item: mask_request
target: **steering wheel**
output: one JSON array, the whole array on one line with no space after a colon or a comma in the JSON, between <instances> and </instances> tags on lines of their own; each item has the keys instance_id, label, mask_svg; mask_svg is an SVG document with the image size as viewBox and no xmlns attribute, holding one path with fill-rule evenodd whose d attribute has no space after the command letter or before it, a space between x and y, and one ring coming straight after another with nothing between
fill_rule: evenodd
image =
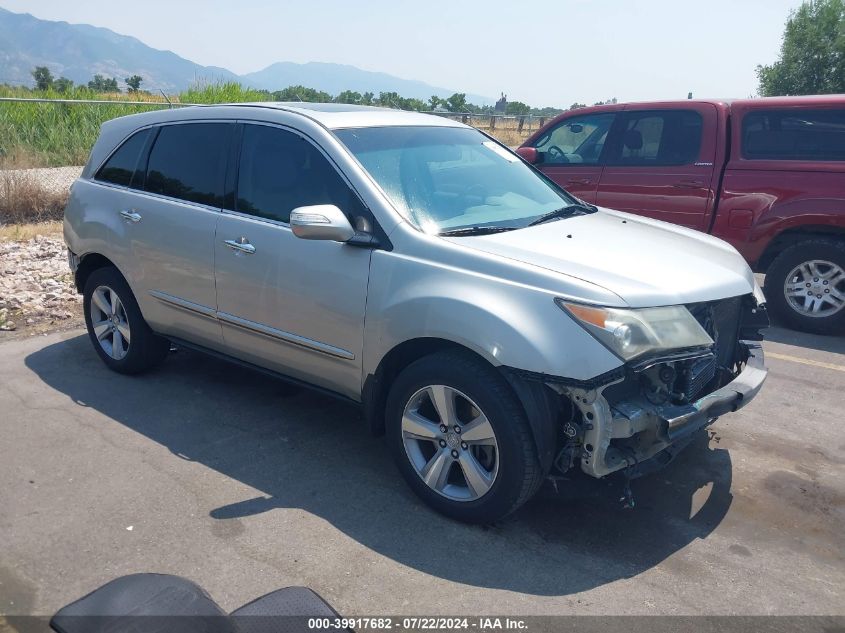
<instances>
[{"instance_id":1,"label":"steering wheel","mask_svg":"<svg viewBox=\"0 0 845 633\"><path fill-rule=\"evenodd\" d=\"M551 145L546 151L549 155L555 162L568 163L569 161L564 151L556 145Z\"/></svg>"}]
</instances>

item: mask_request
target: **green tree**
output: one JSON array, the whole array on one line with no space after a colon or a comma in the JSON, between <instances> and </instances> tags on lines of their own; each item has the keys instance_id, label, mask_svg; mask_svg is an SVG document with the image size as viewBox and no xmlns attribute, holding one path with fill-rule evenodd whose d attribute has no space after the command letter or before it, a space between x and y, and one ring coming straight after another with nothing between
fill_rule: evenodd
<instances>
[{"instance_id":1,"label":"green tree","mask_svg":"<svg viewBox=\"0 0 845 633\"><path fill-rule=\"evenodd\" d=\"M574 110L586 107L586 104L575 102L567 109L572 110Z\"/></svg>"},{"instance_id":2,"label":"green tree","mask_svg":"<svg viewBox=\"0 0 845 633\"><path fill-rule=\"evenodd\" d=\"M362 96L362 102L361 100L362 105L373 105L374 101L374 93L370 92L365 92Z\"/></svg>"},{"instance_id":3,"label":"green tree","mask_svg":"<svg viewBox=\"0 0 845 633\"><path fill-rule=\"evenodd\" d=\"M845 93L845 0L807 0L795 11L791 12L785 27L779 60L772 65L756 67L759 84L758 91L763 96Z\"/></svg>"},{"instance_id":4,"label":"green tree","mask_svg":"<svg viewBox=\"0 0 845 633\"><path fill-rule=\"evenodd\" d=\"M119 87L116 78L112 78L108 79L99 74L95 74L91 81L88 82L88 88L93 91L98 92L119 92Z\"/></svg>"},{"instance_id":5,"label":"green tree","mask_svg":"<svg viewBox=\"0 0 845 633\"><path fill-rule=\"evenodd\" d=\"M142 77L136 74L129 77L124 80L128 88L128 92L133 93L139 92L142 81L143 81Z\"/></svg>"},{"instance_id":6,"label":"green tree","mask_svg":"<svg viewBox=\"0 0 845 633\"><path fill-rule=\"evenodd\" d=\"M335 99L336 103L353 104L360 104L363 98L360 92L348 90L345 90L339 93Z\"/></svg>"},{"instance_id":7,"label":"green tree","mask_svg":"<svg viewBox=\"0 0 845 633\"><path fill-rule=\"evenodd\" d=\"M53 88L58 92L64 94L71 92L73 88L74 82L66 77L60 77L59 79L55 80L53 84Z\"/></svg>"},{"instance_id":8,"label":"green tree","mask_svg":"<svg viewBox=\"0 0 845 633\"><path fill-rule=\"evenodd\" d=\"M451 112L466 112L467 110L466 93L455 93L447 98L445 102L447 109Z\"/></svg>"},{"instance_id":9,"label":"green tree","mask_svg":"<svg viewBox=\"0 0 845 633\"><path fill-rule=\"evenodd\" d=\"M429 109L433 111L443 102L437 95L432 95L428 101Z\"/></svg>"},{"instance_id":10,"label":"green tree","mask_svg":"<svg viewBox=\"0 0 845 633\"><path fill-rule=\"evenodd\" d=\"M54 79L52 74L48 67L44 66L38 66L30 73L35 81L37 91L38 90L47 90L53 87Z\"/></svg>"},{"instance_id":11,"label":"green tree","mask_svg":"<svg viewBox=\"0 0 845 633\"><path fill-rule=\"evenodd\" d=\"M305 102L328 102L332 101L332 96L325 92L299 85L294 85L272 93L274 101L281 101L294 102L298 101Z\"/></svg>"},{"instance_id":12,"label":"green tree","mask_svg":"<svg viewBox=\"0 0 845 633\"><path fill-rule=\"evenodd\" d=\"M517 101L509 101L506 106L505 113L509 115L524 115L529 113L531 109L527 104Z\"/></svg>"}]
</instances>

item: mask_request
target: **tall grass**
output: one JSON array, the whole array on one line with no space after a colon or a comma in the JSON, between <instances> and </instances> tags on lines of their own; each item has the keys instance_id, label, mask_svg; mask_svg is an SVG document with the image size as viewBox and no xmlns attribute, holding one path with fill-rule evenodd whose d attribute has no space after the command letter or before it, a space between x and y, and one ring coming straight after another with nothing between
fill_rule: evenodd
<instances>
[{"instance_id":1,"label":"tall grass","mask_svg":"<svg viewBox=\"0 0 845 633\"><path fill-rule=\"evenodd\" d=\"M84 164L103 122L118 117L168 107L163 96L146 93L127 94L123 93L102 94L83 87L76 87L66 93L59 93L53 90L37 91L0 85L0 97L101 100L114 101L105 104L27 103L0 102L0 168L48 167ZM236 82L199 84L170 99L175 103L207 104L268 101L272 98L269 93L245 88ZM514 128L508 129L506 120L500 120L495 130L484 127L483 119L470 119L470 123L488 131L507 144L515 145L528 134L527 128L520 135ZM120 101L149 101L150 105L129 105Z\"/></svg>"},{"instance_id":2,"label":"tall grass","mask_svg":"<svg viewBox=\"0 0 845 633\"><path fill-rule=\"evenodd\" d=\"M23 167L77 165L84 164L91 147L98 136L100 126L104 121L120 116L156 109L160 106L136 106L118 103L130 99L125 95L113 95L96 93L85 88L76 88L67 93L58 93L52 90L44 91L34 91L0 86L0 97L44 98L49 99L93 99L116 101L112 104L19 103L6 102L0 103L0 167Z\"/></svg>"}]
</instances>

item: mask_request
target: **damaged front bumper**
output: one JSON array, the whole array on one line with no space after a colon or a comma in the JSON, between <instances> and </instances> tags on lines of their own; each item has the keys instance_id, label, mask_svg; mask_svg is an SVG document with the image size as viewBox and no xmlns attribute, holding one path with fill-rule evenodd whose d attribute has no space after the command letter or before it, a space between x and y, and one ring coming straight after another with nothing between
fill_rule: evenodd
<instances>
[{"instance_id":1,"label":"damaged front bumper","mask_svg":"<svg viewBox=\"0 0 845 633\"><path fill-rule=\"evenodd\" d=\"M686 404L656 404L640 393L618 397L614 395L611 388L623 379L593 389L557 384L547 384L563 395L567 396L580 412L580 465L584 472L595 477L601 477L627 467L640 467L649 460L671 452L670 448L683 446L694 432L710 424L719 416L742 408L756 396L763 384L767 375L761 346L757 342L739 341L747 355L741 370L727 384Z\"/></svg>"}]
</instances>

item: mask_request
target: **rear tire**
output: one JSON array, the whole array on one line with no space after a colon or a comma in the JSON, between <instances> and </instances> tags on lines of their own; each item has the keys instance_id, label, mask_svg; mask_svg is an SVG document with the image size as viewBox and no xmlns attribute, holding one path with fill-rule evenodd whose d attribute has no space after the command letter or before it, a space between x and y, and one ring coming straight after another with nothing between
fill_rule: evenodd
<instances>
[{"instance_id":1,"label":"rear tire","mask_svg":"<svg viewBox=\"0 0 845 633\"><path fill-rule=\"evenodd\" d=\"M391 387L386 406L387 439L398 468L410 486L419 497L438 512L460 521L485 524L499 520L516 510L538 490L543 478L537 450L525 412L505 379L495 368L469 353L461 351L444 351L419 359L401 372Z\"/></svg>"},{"instance_id":2,"label":"rear tire","mask_svg":"<svg viewBox=\"0 0 845 633\"><path fill-rule=\"evenodd\" d=\"M824 335L833 335L845 332L845 242L837 240L820 238L803 241L791 246L779 253L767 270L764 289L769 309L776 318L792 329Z\"/></svg>"},{"instance_id":3,"label":"rear tire","mask_svg":"<svg viewBox=\"0 0 845 633\"><path fill-rule=\"evenodd\" d=\"M144 319L129 286L121 274L113 266L95 270L87 279L83 293L83 307L87 331L96 352L107 366L118 373L135 374L149 370L164 360L169 349L169 341L154 334Z\"/></svg>"}]
</instances>

